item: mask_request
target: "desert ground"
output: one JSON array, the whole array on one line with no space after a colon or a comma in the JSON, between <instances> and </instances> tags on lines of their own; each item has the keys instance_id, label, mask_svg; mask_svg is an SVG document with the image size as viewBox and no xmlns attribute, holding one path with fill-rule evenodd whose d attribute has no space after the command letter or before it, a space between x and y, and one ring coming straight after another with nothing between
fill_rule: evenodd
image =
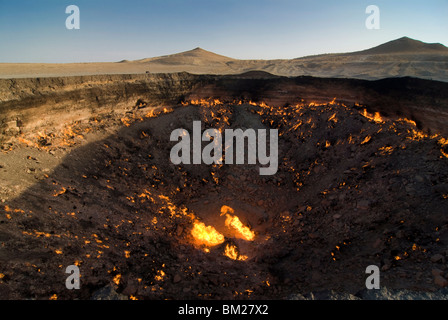
<instances>
[{"instance_id":1,"label":"desert ground","mask_svg":"<svg viewBox=\"0 0 448 320\"><path fill-rule=\"evenodd\" d=\"M275 75L292 77L299 76L350 78L372 80L384 78L409 76L433 80L448 81L448 48L440 44L430 44L404 37L376 47L362 51L349 53L316 55L287 60L240 60L227 57L199 48L176 54L133 61L124 61L104 63L32 64L0 63L0 78L33 77L54 77L88 75L114 74L168 73L187 72L194 74L239 74L251 71L264 71Z\"/></svg>"}]
</instances>

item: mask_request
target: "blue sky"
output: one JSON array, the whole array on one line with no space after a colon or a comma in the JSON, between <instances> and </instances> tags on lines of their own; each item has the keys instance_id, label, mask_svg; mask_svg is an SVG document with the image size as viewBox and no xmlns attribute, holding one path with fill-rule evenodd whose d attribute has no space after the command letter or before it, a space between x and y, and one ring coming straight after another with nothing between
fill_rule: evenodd
<instances>
[{"instance_id":1,"label":"blue sky","mask_svg":"<svg viewBox=\"0 0 448 320\"><path fill-rule=\"evenodd\" d=\"M438 42L448 46L448 0L409 1L393 0L322 0L130 0L0 0L0 62L84 62L132 60L180 52L198 47L234 58L245 59L259 59L292 58L315 54L356 51L366 49L405 36L431 43ZM68 31L65 26L66 15L65 8L71 4L79 6L81 29ZM365 27L366 7L373 4L380 8L381 25L379 30L369 30Z\"/></svg>"}]
</instances>

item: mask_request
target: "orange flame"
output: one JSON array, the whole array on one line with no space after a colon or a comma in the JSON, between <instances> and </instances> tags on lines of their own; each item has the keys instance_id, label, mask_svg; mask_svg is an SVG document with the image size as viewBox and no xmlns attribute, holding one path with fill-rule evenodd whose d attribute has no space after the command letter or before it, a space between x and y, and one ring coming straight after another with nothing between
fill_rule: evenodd
<instances>
[{"instance_id":1,"label":"orange flame","mask_svg":"<svg viewBox=\"0 0 448 320\"><path fill-rule=\"evenodd\" d=\"M442 149L440 149L441 154L445 157L448 158L448 153L444 152L444 150Z\"/></svg>"},{"instance_id":2,"label":"orange flame","mask_svg":"<svg viewBox=\"0 0 448 320\"><path fill-rule=\"evenodd\" d=\"M363 145L367 143L371 140L371 136L367 135L369 136L364 137L366 138L361 142L361 145Z\"/></svg>"},{"instance_id":3,"label":"orange flame","mask_svg":"<svg viewBox=\"0 0 448 320\"><path fill-rule=\"evenodd\" d=\"M375 112L374 115L369 114L366 109L363 109L363 111L362 115L367 118L371 120L372 120L377 123L381 123L384 122L384 121L381 116L379 112Z\"/></svg>"},{"instance_id":4,"label":"orange flame","mask_svg":"<svg viewBox=\"0 0 448 320\"><path fill-rule=\"evenodd\" d=\"M416 122L412 120L410 120L406 118L401 118L396 121L399 121L404 122L410 124L415 127L416 127Z\"/></svg>"},{"instance_id":5,"label":"orange flame","mask_svg":"<svg viewBox=\"0 0 448 320\"><path fill-rule=\"evenodd\" d=\"M230 214L228 214L228 212L233 213L234 211L233 209L227 206L223 206L221 209L221 215L226 215L225 225L229 228L234 229L239 237L248 241L253 241L255 237L255 233L254 232L250 230L250 228L244 225L237 216L234 216Z\"/></svg>"},{"instance_id":6,"label":"orange flame","mask_svg":"<svg viewBox=\"0 0 448 320\"><path fill-rule=\"evenodd\" d=\"M191 105L212 106L223 104L223 102L218 99L206 99L200 98L202 99L194 99L188 102L182 102L183 107L184 106Z\"/></svg>"},{"instance_id":7,"label":"orange flame","mask_svg":"<svg viewBox=\"0 0 448 320\"><path fill-rule=\"evenodd\" d=\"M67 189L63 187L62 188L60 191L56 191L56 189L53 195L55 197L56 197L65 193L66 193Z\"/></svg>"},{"instance_id":8,"label":"orange flame","mask_svg":"<svg viewBox=\"0 0 448 320\"><path fill-rule=\"evenodd\" d=\"M233 260L238 260L243 261L247 259L248 257L244 255L240 255L237 250L236 246L234 245L227 244L225 250L224 255L228 257Z\"/></svg>"},{"instance_id":9,"label":"orange flame","mask_svg":"<svg viewBox=\"0 0 448 320\"><path fill-rule=\"evenodd\" d=\"M338 122L336 115L336 113L334 113L328 120L328 121L332 121L336 123Z\"/></svg>"},{"instance_id":10,"label":"orange flame","mask_svg":"<svg viewBox=\"0 0 448 320\"><path fill-rule=\"evenodd\" d=\"M448 139L441 137L438 141L441 146L444 147L448 145Z\"/></svg>"},{"instance_id":11,"label":"orange flame","mask_svg":"<svg viewBox=\"0 0 448 320\"><path fill-rule=\"evenodd\" d=\"M224 236L220 233L212 226L206 226L203 222L195 221L191 233L195 240L198 245L215 246L220 244L224 242Z\"/></svg>"}]
</instances>

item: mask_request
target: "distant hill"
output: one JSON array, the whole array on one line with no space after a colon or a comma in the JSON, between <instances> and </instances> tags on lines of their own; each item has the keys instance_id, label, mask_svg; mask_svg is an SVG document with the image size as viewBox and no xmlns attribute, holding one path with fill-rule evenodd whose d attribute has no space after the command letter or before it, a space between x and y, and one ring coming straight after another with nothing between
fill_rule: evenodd
<instances>
[{"instance_id":1,"label":"distant hill","mask_svg":"<svg viewBox=\"0 0 448 320\"><path fill-rule=\"evenodd\" d=\"M197 65L209 63L225 63L229 61L236 60L231 58L224 56L205 50L198 47L192 50L170 55L163 56L152 58L148 58L134 61L134 62L145 63L158 63L171 65L182 64L188 64Z\"/></svg>"},{"instance_id":2,"label":"distant hill","mask_svg":"<svg viewBox=\"0 0 448 320\"><path fill-rule=\"evenodd\" d=\"M355 54L403 54L403 53L407 54L426 53L435 54L439 53L444 54L448 53L448 48L443 45L439 43L426 43L406 37L402 37L402 38L388 42L373 48L362 51L352 53Z\"/></svg>"},{"instance_id":3,"label":"distant hill","mask_svg":"<svg viewBox=\"0 0 448 320\"><path fill-rule=\"evenodd\" d=\"M31 64L17 64L0 63L0 78L33 77L48 77L78 75L111 74L162 73L187 72L195 74L220 74L233 75L257 71L261 71L280 76L308 76L332 78L351 78L371 80L394 77L403 77L407 76L448 82L448 48L438 43L426 43L406 37L397 39L366 50L348 53L325 54L291 59L261 60L240 60L221 55L199 48L175 54L130 61L124 60L114 63Z\"/></svg>"}]
</instances>

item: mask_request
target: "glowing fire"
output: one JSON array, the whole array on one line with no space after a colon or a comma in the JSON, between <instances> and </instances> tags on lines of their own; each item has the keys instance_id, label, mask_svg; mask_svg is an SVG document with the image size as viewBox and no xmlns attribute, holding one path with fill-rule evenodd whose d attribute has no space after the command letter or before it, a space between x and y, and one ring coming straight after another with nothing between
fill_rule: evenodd
<instances>
[{"instance_id":1,"label":"glowing fire","mask_svg":"<svg viewBox=\"0 0 448 320\"><path fill-rule=\"evenodd\" d=\"M438 141L441 146L444 147L448 145L448 139L446 139L442 137L438 140Z\"/></svg>"},{"instance_id":2,"label":"glowing fire","mask_svg":"<svg viewBox=\"0 0 448 320\"><path fill-rule=\"evenodd\" d=\"M447 158L448 158L448 153L444 152L444 151L442 148L440 151L443 156Z\"/></svg>"},{"instance_id":3,"label":"glowing fire","mask_svg":"<svg viewBox=\"0 0 448 320\"><path fill-rule=\"evenodd\" d=\"M448 145L448 139L441 137L438 141L439 144L442 148L440 150L441 154L445 157L448 158L448 152L445 152L443 148L444 148Z\"/></svg>"},{"instance_id":4,"label":"glowing fire","mask_svg":"<svg viewBox=\"0 0 448 320\"><path fill-rule=\"evenodd\" d=\"M362 115L367 118L376 122L376 123L380 123L384 122L384 121L381 116L379 112L375 112L374 115L369 114L366 109L363 109L363 111Z\"/></svg>"},{"instance_id":5,"label":"glowing fire","mask_svg":"<svg viewBox=\"0 0 448 320\"><path fill-rule=\"evenodd\" d=\"M55 197L56 197L65 193L66 193L67 189L63 187L62 188L60 191L56 191L56 189L53 195Z\"/></svg>"},{"instance_id":6,"label":"glowing fire","mask_svg":"<svg viewBox=\"0 0 448 320\"><path fill-rule=\"evenodd\" d=\"M228 257L233 260L238 260L243 261L247 259L248 257L244 255L240 255L235 245L233 245L227 244L225 250L224 255Z\"/></svg>"},{"instance_id":7,"label":"glowing fire","mask_svg":"<svg viewBox=\"0 0 448 320\"><path fill-rule=\"evenodd\" d=\"M361 145L363 145L367 143L371 140L371 136L367 135L369 136L364 137L366 138L361 142Z\"/></svg>"},{"instance_id":8,"label":"glowing fire","mask_svg":"<svg viewBox=\"0 0 448 320\"><path fill-rule=\"evenodd\" d=\"M410 124L415 127L417 126L415 121L407 119L408 118L401 118L397 120L397 121L401 122L399 121L404 122Z\"/></svg>"},{"instance_id":9,"label":"glowing fire","mask_svg":"<svg viewBox=\"0 0 448 320\"><path fill-rule=\"evenodd\" d=\"M224 236L220 233L212 226L206 226L203 222L195 221L191 233L194 238L199 245L214 246L218 245L224 242Z\"/></svg>"},{"instance_id":10,"label":"glowing fire","mask_svg":"<svg viewBox=\"0 0 448 320\"><path fill-rule=\"evenodd\" d=\"M336 123L337 123L338 119L337 121L336 113L334 113L328 120L328 121L332 121Z\"/></svg>"},{"instance_id":11,"label":"glowing fire","mask_svg":"<svg viewBox=\"0 0 448 320\"><path fill-rule=\"evenodd\" d=\"M236 231L239 237L248 241L253 241L255 237L255 233L248 227L243 224L238 217L230 214L228 213L233 213L234 211L233 209L227 206L223 206L221 209L221 215L225 215L226 216L225 225L229 228L230 228Z\"/></svg>"},{"instance_id":12,"label":"glowing fire","mask_svg":"<svg viewBox=\"0 0 448 320\"><path fill-rule=\"evenodd\" d=\"M184 102L180 103L184 106L191 105L212 106L224 104L219 99L194 99L188 102Z\"/></svg>"},{"instance_id":13,"label":"glowing fire","mask_svg":"<svg viewBox=\"0 0 448 320\"><path fill-rule=\"evenodd\" d=\"M248 101L235 100L231 101L227 101L225 102L218 99L206 99L203 98L199 99L193 99L189 101L184 102L180 102L182 106L187 106L192 105L208 107L226 104L227 103L237 105L247 104L263 108L268 108L269 106L264 102L263 101L259 102L255 102L250 100Z\"/></svg>"}]
</instances>

